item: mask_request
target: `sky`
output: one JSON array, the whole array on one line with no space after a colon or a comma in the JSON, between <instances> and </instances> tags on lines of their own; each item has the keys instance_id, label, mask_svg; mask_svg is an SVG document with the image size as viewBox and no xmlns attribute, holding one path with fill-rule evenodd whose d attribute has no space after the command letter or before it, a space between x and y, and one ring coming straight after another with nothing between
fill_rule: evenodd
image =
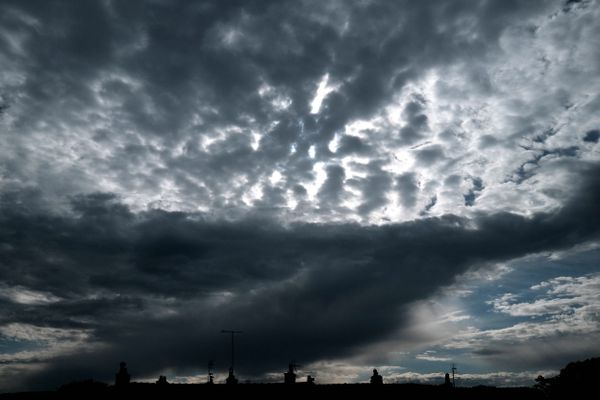
<instances>
[{"instance_id":1,"label":"sky","mask_svg":"<svg viewBox=\"0 0 600 400\"><path fill-rule=\"evenodd\" d=\"M0 392L57 388L63 383L90 378L112 382L120 361L126 361L134 381L154 381L163 374L172 382L205 382L209 360L214 360L217 381L222 381L230 363L230 341L221 329L242 330L236 337L236 375L243 381L281 381L291 359L298 363L300 378L311 373L319 383L366 382L376 367L387 382L441 382L454 363L458 368L457 385L532 385L535 376L555 374L568 362L600 355L600 2L596 0L459 1L295 0L228 1L0 0Z\"/></svg>"}]
</instances>

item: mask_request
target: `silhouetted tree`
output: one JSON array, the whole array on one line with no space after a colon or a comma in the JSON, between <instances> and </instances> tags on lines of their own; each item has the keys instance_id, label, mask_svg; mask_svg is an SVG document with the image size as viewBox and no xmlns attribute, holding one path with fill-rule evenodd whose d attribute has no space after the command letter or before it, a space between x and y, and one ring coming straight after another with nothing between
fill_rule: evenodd
<instances>
[{"instance_id":1,"label":"silhouetted tree","mask_svg":"<svg viewBox=\"0 0 600 400\"><path fill-rule=\"evenodd\" d=\"M589 397L587 394L598 393L597 379L600 374L600 358L593 358L582 361L570 362L565 368L561 369L560 374L554 377L549 378L545 378L541 375L536 378L534 387L542 391L550 398L562 398L571 397L584 398Z\"/></svg>"}]
</instances>

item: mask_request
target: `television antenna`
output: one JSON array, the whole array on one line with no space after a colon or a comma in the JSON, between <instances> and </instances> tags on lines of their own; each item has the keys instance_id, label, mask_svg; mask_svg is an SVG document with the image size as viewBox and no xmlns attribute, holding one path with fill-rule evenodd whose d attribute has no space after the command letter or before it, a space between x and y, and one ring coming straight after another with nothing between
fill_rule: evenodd
<instances>
[{"instance_id":1,"label":"television antenna","mask_svg":"<svg viewBox=\"0 0 600 400\"><path fill-rule=\"evenodd\" d=\"M455 373L457 369L454 363L452 365L452 386L455 387Z\"/></svg>"},{"instance_id":2,"label":"television antenna","mask_svg":"<svg viewBox=\"0 0 600 400\"><path fill-rule=\"evenodd\" d=\"M234 368L234 340L235 334L239 334L244 332L241 331L233 330L221 330L221 333L230 334L231 336L231 369L233 372Z\"/></svg>"}]
</instances>

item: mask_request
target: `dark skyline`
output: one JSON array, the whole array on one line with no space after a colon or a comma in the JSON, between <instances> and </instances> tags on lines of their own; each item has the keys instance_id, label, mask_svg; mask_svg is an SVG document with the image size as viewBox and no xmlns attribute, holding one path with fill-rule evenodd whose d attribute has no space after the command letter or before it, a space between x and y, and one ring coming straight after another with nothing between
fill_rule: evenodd
<instances>
[{"instance_id":1,"label":"dark skyline","mask_svg":"<svg viewBox=\"0 0 600 400\"><path fill-rule=\"evenodd\" d=\"M532 385L535 376L555 373L569 361L598 356L600 341L600 144L600 4L596 1L138 1L0 1L0 391L53 388L68 381L91 378L112 381L114 366L125 359L135 379L155 381L160 374L175 382L205 382L210 359L220 380L228 372L231 347L221 329L244 331L236 339L236 373L240 380L278 381L292 359L321 383L367 382L374 367L389 381L439 382L456 362L461 384Z\"/></svg>"}]
</instances>

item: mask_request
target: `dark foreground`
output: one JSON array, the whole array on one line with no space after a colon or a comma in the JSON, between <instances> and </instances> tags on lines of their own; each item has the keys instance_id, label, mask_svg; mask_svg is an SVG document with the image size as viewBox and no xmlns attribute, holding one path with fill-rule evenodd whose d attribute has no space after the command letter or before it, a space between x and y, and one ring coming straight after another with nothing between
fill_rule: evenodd
<instances>
[{"instance_id":1,"label":"dark foreground","mask_svg":"<svg viewBox=\"0 0 600 400\"><path fill-rule=\"evenodd\" d=\"M539 376L535 381L535 387L501 388L482 386L453 388L448 384L441 386L414 384L384 384L380 385L358 384L320 385L298 384L247 384L231 385L130 383L118 386L110 386L104 383L92 380L66 384L56 391L0 394L0 400L17 399L122 399L154 398L165 399L220 399L232 397L241 399L258 398L299 398L315 400L311 397L345 398L374 399L380 398L391 399L506 399L510 400L527 399L600 399L600 357L569 363L557 376L546 378ZM121 363L124 371L125 363Z\"/></svg>"},{"instance_id":2,"label":"dark foreground","mask_svg":"<svg viewBox=\"0 0 600 400\"><path fill-rule=\"evenodd\" d=\"M234 386L220 385L180 384L172 384L164 385L132 383L126 387L121 388L112 386L104 387L98 384L95 388L90 384L79 387L64 388L54 392L31 392L0 395L0 399L53 399L76 398L86 399L93 398L111 399L116 398L127 398L131 399L155 397L173 399L217 399L232 396L243 398L309 398L313 396L331 398L348 398L356 396L360 399L382 398L393 399L437 398L442 399L542 399L546 398L542 391L532 388L504 388L484 387L462 388L446 388L438 386L413 384L392 384L380 385L358 384L334 385L306 385L298 384L294 385L274 384L242 384Z\"/></svg>"}]
</instances>

